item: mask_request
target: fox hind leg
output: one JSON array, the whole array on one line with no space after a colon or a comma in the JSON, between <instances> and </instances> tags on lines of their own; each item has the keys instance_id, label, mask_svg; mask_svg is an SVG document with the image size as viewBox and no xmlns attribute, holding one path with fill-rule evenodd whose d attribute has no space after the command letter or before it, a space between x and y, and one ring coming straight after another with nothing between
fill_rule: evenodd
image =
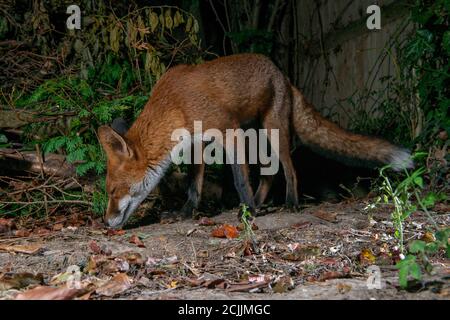
<instances>
[{"instance_id":1,"label":"fox hind leg","mask_svg":"<svg viewBox=\"0 0 450 320\"><path fill-rule=\"evenodd\" d=\"M261 175L259 185L256 193L254 199L255 204L256 208L260 207L264 202L271 188L274 177L273 175Z\"/></svg>"},{"instance_id":2,"label":"fox hind leg","mask_svg":"<svg viewBox=\"0 0 450 320\"><path fill-rule=\"evenodd\" d=\"M283 113L272 111L267 114L263 120L263 127L270 131L272 129L279 129L279 152L278 157L283 167L286 183L286 205L290 207L298 207L298 200L297 181L296 172L290 154L290 136L289 127L287 127L285 123L289 123L289 117L287 115L286 119L280 119L278 115ZM261 204L268 192L273 179L273 176L271 179L265 178L262 179L257 194L259 198L257 198L257 203ZM268 135L271 145L278 142L270 140L271 135L269 131ZM288 115L287 112L283 114Z\"/></svg>"},{"instance_id":3,"label":"fox hind leg","mask_svg":"<svg viewBox=\"0 0 450 320\"><path fill-rule=\"evenodd\" d=\"M255 205L254 201L253 192L250 182L249 169L247 162L243 160L243 163L238 163L238 153L245 156L245 144L241 145L234 143L232 147L234 150L229 150L225 146L225 152L226 152L228 161L231 162L231 166L233 175L234 184L240 198L240 202L245 204L248 208L251 213L255 213Z\"/></svg>"}]
</instances>

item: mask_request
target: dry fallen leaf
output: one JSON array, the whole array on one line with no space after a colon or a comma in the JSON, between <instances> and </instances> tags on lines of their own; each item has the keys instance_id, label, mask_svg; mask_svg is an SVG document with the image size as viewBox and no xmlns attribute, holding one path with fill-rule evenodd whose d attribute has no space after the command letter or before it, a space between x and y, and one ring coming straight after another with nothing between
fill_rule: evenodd
<instances>
[{"instance_id":1,"label":"dry fallen leaf","mask_svg":"<svg viewBox=\"0 0 450 320\"><path fill-rule=\"evenodd\" d=\"M97 272L97 263L95 259L94 260L92 256L89 259L88 263L84 269L84 273L85 272L89 274L92 274Z\"/></svg>"},{"instance_id":2,"label":"dry fallen leaf","mask_svg":"<svg viewBox=\"0 0 450 320\"><path fill-rule=\"evenodd\" d=\"M100 295L111 297L112 297L121 293L122 293L131 288L132 284L132 279L129 277L124 273L120 273L115 276L112 279L102 286L96 289L96 293Z\"/></svg>"},{"instance_id":3,"label":"dry fallen leaf","mask_svg":"<svg viewBox=\"0 0 450 320\"><path fill-rule=\"evenodd\" d=\"M316 217L329 222L337 222L337 213L329 212L322 210L316 210L318 211L314 211L312 214Z\"/></svg>"},{"instance_id":4,"label":"dry fallen leaf","mask_svg":"<svg viewBox=\"0 0 450 320\"><path fill-rule=\"evenodd\" d=\"M87 266L84 268L84 272L91 274L97 273L99 271L99 267L101 266L108 261L107 257L106 257L103 255L94 255L90 256Z\"/></svg>"},{"instance_id":5,"label":"dry fallen leaf","mask_svg":"<svg viewBox=\"0 0 450 320\"><path fill-rule=\"evenodd\" d=\"M202 217L199 221L199 225L202 226L211 226L216 224L214 220L208 217Z\"/></svg>"},{"instance_id":6,"label":"dry fallen leaf","mask_svg":"<svg viewBox=\"0 0 450 320\"><path fill-rule=\"evenodd\" d=\"M138 247L145 248L145 244L140 240L138 236L133 234L130 238L129 241L129 242L134 244L138 246Z\"/></svg>"},{"instance_id":7,"label":"dry fallen leaf","mask_svg":"<svg viewBox=\"0 0 450 320\"><path fill-rule=\"evenodd\" d=\"M123 235L127 232L125 230L121 229L108 229L106 232L107 237L108 236Z\"/></svg>"},{"instance_id":8,"label":"dry fallen leaf","mask_svg":"<svg viewBox=\"0 0 450 320\"><path fill-rule=\"evenodd\" d=\"M340 283L338 283L336 287L337 287L337 289L340 294L344 294L348 292L352 289L352 286L348 284Z\"/></svg>"},{"instance_id":9,"label":"dry fallen leaf","mask_svg":"<svg viewBox=\"0 0 450 320\"><path fill-rule=\"evenodd\" d=\"M61 231L63 229L64 225L61 223L56 223L56 224L52 226L52 230L55 231Z\"/></svg>"},{"instance_id":10,"label":"dry fallen leaf","mask_svg":"<svg viewBox=\"0 0 450 320\"><path fill-rule=\"evenodd\" d=\"M207 280L202 283L202 286L210 289L219 288L223 289L224 288L228 285L227 284L226 280L221 278L216 278L218 279L213 279Z\"/></svg>"},{"instance_id":11,"label":"dry fallen leaf","mask_svg":"<svg viewBox=\"0 0 450 320\"><path fill-rule=\"evenodd\" d=\"M333 258L329 257L325 258L319 261L320 265L325 265L329 266L336 265L339 261Z\"/></svg>"},{"instance_id":12,"label":"dry fallen leaf","mask_svg":"<svg viewBox=\"0 0 450 320\"><path fill-rule=\"evenodd\" d=\"M19 253L30 254L34 254L38 252L42 249L42 246L38 244L20 245L10 245L0 244L0 251L14 252Z\"/></svg>"},{"instance_id":13,"label":"dry fallen leaf","mask_svg":"<svg viewBox=\"0 0 450 320\"><path fill-rule=\"evenodd\" d=\"M14 232L14 236L19 237L27 237L31 234L30 233L28 230L24 229L19 229L21 230L15 230Z\"/></svg>"},{"instance_id":14,"label":"dry fallen leaf","mask_svg":"<svg viewBox=\"0 0 450 320\"><path fill-rule=\"evenodd\" d=\"M15 298L15 300L70 300L84 293L84 290L64 287L55 287L43 286L39 286L19 294Z\"/></svg>"},{"instance_id":15,"label":"dry fallen leaf","mask_svg":"<svg viewBox=\"0 0 450 320\"><path fill-rule=\"evenodd\" d=\"M213 237L222 238L233 239L238 237L239 236L239 232L236 227L228 224L225 224L213 230L211 234Z\"/></svg>"},{"instance_id":16,"label":"dry fallen leaf","mask_svg":"<svg viewBox=\"0 0 450 320\"><path fill-rule=\"evenodd\" d=\"M244 242L243 251L243 255L245 256L249 256L254 254L255 250L253 243L250 241L248 240Z\"/></svg>"},{"instance_id":17,"label":"dry fallen leaf","mask_svg":"<svg viewBox=\"0 0 450 320\"><path fill-rule=\"evenodd\" d=\"M11 230L16 228L16 226L13 220L12 219L8 219L0 218L0 234L2 233L6 233L11 231Z\"/></svg>"},{"instance_id":18,"label":"dry fallen leaf","mask_svg":"<svg viewBox=\"0 0 450 320\"><path fill-rule=\"evenodd\" d=\"M331 280L332 279L344 278L348 277L349 273L343 270L344 271L331 271L325 272L319 277L319 281Z\"/></svg>"},{"instance_id":19,"label":"dry fallen leaf","mask_svg":"<svg viewBox=\"0 0 450 320\"><path fill-rule=\"evenodd\" d=\"M428 231L426 232L425 232L421 238L421 240L427 242L427 243L431 243L435 241L436 241L436 239L433 233L432 233Z\"/></svg>"},{"instance_id":20,"label":"dry fallen leaf","mask_svg":"<svg viewBox=\"0 0 450 320\"><path fill-rule=\"evenodd\" d=\"M50 234L51 232L51 231L45 228L39 228L39 229L32 231L36 234L41 236L45 236Z\"/></svg>"},{"instance_id":21,"label":"dry fallen leaf","mask_svg":"<svg viewBox=\"0 0 450 320\"><path fill-rule=\"evenodd\" d=\"M91 295L95 292L95 290L91 290L86 293L78 297L77 296L77 300L89 300Z\"/></svg>"},{"instance_id":22,"label":"dry fallen leaf","mask_svg":"<svg viewBox=\"0 0 450 320\"><path fill-rule=\"evenodd\" d=\"M138 253L130 251L128 251L121 253L118 257L118 258L122 258L126 260L129 264L130 265L141 265L145 263L144 259L140 253Z\"/></svg>"},{"instance_id":23,"label":"dry fallen leaf","mask_svg":"<svg viewBox=\"0 0 450 320\"><path fill-rule=\"evenodd\" d=\"M6 226L10 228L15 228L15 226L16 226L14 221L12 220L14 219L10 219L0 218L0 225L2 225Z\"/></svg>"},{"instance_id":24,"label":"dry fallen leaf","mask_svg":"<svg viewBox=\"0 0 450 320\"><path fill-rule=\"evenodd\" d=\"M237 228L239 231L243 231L245 228L244 224L242 223L240 223ZM259 227L254 223L252 223L251 227L253 231L255 231L259 229Z\"/></svg>"},{"instance_id":25,"label":"dry fallen leaf","mask_svg":"<svg viewBox=\"0 0 450 320\"><path fill-rule=\"evenodd\" d=\"M362 250L360 254L360 263L363 265L370 265L374 264L376 259L371 250L371 249L366 248Z\"/></svg>"},{"instance_id":26,"label":"dry fallen leaf","mask_svg":"<svg viewBox=\"0 0 450 320\"><path fill-rule=\"evenodd\" d=\"M109 260L105 261L106 262L102 264L100 269L100 273L105 274L114 274L118 272L128 272L130 268L130 267L129 263L124 259L119 257L113 260Z\"/></svg>"},{"instance_id":27,"label":"dry fallen leaf","mask_svg":"<svg viewBox=\"0 0 450 320\"><path fill-rule=\"evenodd\" d=\"M89 248L96 254L101 254L102 252L102 250L98 244L93 240L89 243Z\"/></svg>"},{"instance_id":28,"label":"dry fallen leaf","mask_svg":"<svg viewBox=\"0 0 450 320\"><path fill-rule=\"evenodd\" d=\"M8 274L4 274L4 275L0 277L0 291L12 289L20 289L26 287L30 285L36 285L43 284L43 274L34 274L25 272L25 273Z\"/></svg>"},{"instance_id":29,"label":"dry fallen leaf","mask_svg":"<svg viewBox=\"0 0 450 320\"><path fill-rule=\"evenodd\" d=\"M268 282L264 281L265 282L260 282L244 284L229 284L228 288L227 289L228 292L248 292L254 289L256 289L264 287L268 285Z\"/></svg>"},{"instance_id":30,"label":"dry fallen leaf","mask_svg":"<svg viewBox=\"0 0 450 320\"><path fill-rule=\"evenodd\" d=\"M185 281L189 285L193 287L199 286L203 284L205 281L204 279L192 278L186 278Z\"/></svg>"},{"instance_id":31,"label":"dry fallen leaf","mask_svg":"<svg viewBox=\"0 0 450 320\"><path fill-rule=\"evenodd\" d=\"M143 276L136 282L140 285L146 287L151 287L152 282L148 277L144 276Z\"/></svg>"},{"instance_id":32,"label":"dry fallen leaf","mask_svg":"<svg viewBox=\"0 0 450 320\"><path fill-rule=\"evenodd\" d=\"M320 254L320 249L318 246L310 245L303 245L296 243L291 246L289 246L290 250L290 252L284 253L282 256L283 259L291 261L298 261L305 260L312 257L321 255Z\"/></svg>"},{"instance_id":33,"label":"dry fallen leaf","mask_svg":"<svg viewBox=\"0 0 450 320\"><path fill-rule=\"evenodd\" d=\"M281 276L274 281L274 285L272 287L274 292L277 293L284 293L294 288L295 284L293 280L290 276Z\"/></svg>"}]
</instances>

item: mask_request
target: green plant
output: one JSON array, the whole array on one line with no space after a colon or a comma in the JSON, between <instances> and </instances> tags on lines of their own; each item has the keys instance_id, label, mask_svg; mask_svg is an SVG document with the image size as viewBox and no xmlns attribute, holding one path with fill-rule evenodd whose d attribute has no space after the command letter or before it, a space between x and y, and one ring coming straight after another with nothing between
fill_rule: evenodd
<instances>
[{"instance_id":1,"label":"green plant","mask_svg":"<svg viewBox=\"0 0 450 320\"><path fill-rule=\"evenodd\" d=\"M424 168L420 168L416 170L410 175L398 184L394 185L389 176L384 172L391 167L389 165L380 169L381 184L379 188L381 195L376 200L376 204L382 202L385 204L392 204L394 208L391 215L395 230L394 236L398 239L399 243L400 251L404 253L404 242L403 223L413 212L417 210L417 206L413 203L412 199L414 194L414 186L421 183L421 176L424 172Z\"/></svg>"},{"instance_id":2,"label":"green plant","mask_svg":"<svg viewBox=\"0 0 450 320\"><path fill-rule=\"evenodd\" d=\"M450 228L445 228L434 233L434 241L428 242L417 240L412 241L409 246L409 254L402 260L397 263L396 267L399 271L399 283L402 288L406 288L408 285L408 276L412 276L416 280L422 280L422 269L429 273L433 270L428 255L437 253L439 249L444 249L446 253L447 258L450 258L450 248L448 240L450 236Z\"/></svg>"},{"instance_id":3,"label":"green plant","mask_svg":"<svg viewBox=\"0 0 450 320\"><path fill-rule=\"evenodd\" d=\"M103 177L97 181L97 184L95 190L92 195L92 210L96 215L100 216L104 214L106 210L108 201L108 195L106 191L106 179Z\"/></svg>"},{"instance_id":4,"label":"green plant","mask_svg":"<svg viewBox=\"0 0 450 320\"><path fill-rule=\"evenodd\" d=\"M82 79L76 77L53 79L45 82L29 95L18 100L15 105L19 107L35 104L37 110L46 110L46 114L59 114L70 113L70 117L59 130L53 130L52 123L40 122L30 124L27 129L30 148L35 144L40 144L45 153L57 152L65 154L68 161L76 166L76 172L78 176L83 177L89 172L99 175L105 172L105 155L98 142L96 129L99 125L108 124L116 117L122 117L126 119L134 119L143 107L148 99L148 95L142 91L128 94L129 82L133 77L133 71L125 60L121 65L115 58L109 58L106 63L90 70L88 79ZM104 190L104 183L96 183L94 190L89 197L94 214L104 212L107 200ZM35 132L44 132L36 137ZM50 126L50 130L43 130Z\"/></svg>"},{"instance_id":5,"label":"green plant","mask_svg":"<svg viewBox=\"0 0 450 320\"><path fill-rule=\"evenodd\" d=\"M241 220L243 224L244 237L242 238L248 239L252 239L254 238L254 234L252 226L253 224L253 216L246 205L242 203L240 212L241 216Z\"/></svg>"},{"instance_id":6,"label":"green plant","mask_svg":"<svg viewBox=\"0 0 450 320\"><path fill-rule=\"evenodd\" d=\"M408 275L420 281L423 269L428 272L432 269L428 256L437 252L440 248L446 250L448 255L448 229L439 229L428 210L437 202L445 201L448 188L448 163L450 159L447 149L449 144L450 120L448 109L450 105L450 88L448 84L450 80L450 37L449 24L450 2L446 0L416 0L411 7L411 14L406 22L412 24L413 30L404 40L399 41L394 37L392 42L388 44L384 57L389 56L395 65L395 75L384 79L385 88L378 91L368 90L364 93L357 93L349 99L356 107L363 106L362 112L357 113L352 122L357 124L356 131L379 134L390 131L389 139L423 152L415 159L419 168L411 173L406 172L402 181L393 181L397 176L386 175L387 166L380 171L381 185L381 197L377 198L377 203L381 202L393 204L392 218L403 259L397 263L400 284L404 289L407 285ZM428 243L421 240L416 240L410 243L408 253L404 247L403 224L418 208L428 215L435 240ZM369 111L364 108L371 101L375 102ZM382 116L373 116L381 111Z\"/></svg>"},{"instance_id":7,"label":"green plant","mask_svg":"<svg viewBox=\"0 0 450 320\"><path fill-rule=\"evenodd\" d=\"M375 204L382 202L386 204L393 204L393 210L391 216L395 230L394 236L398 239L402 259L395 265L399 272L399 283L402 288L406 288L408 283L408 276L412 276L415 280L420 280L422 276L422 268L427 272L432 271L432 266L429 262L428 255L436 253L441 248L445 249L448 257L450 253L448 245L448 238L450 235L450 228L439 229L429 211L434 206L436 202L446 200L446 195L442 194L437 194L431 191L422 196L424 189L424 184L423 175L426 170L423 166L415 170L411 173L405 170L405 177L402 181L395 182L385 173L391 166L385 166L380 171L381 184L379 188L380 195L376 200ZM415 240L410 243L408 253L406 251L404 245L404 222L419 208L427 214L431 224L431 228L434 229L434 241L428 242L420 240ZM427 154L425 153L416 153L414 158L419 159Z\"/></svg>"},{"instance_id":8,"label":"green plant","mask_svg":"<svg viewBox=\"0 0 450 320\"><path fill-rule=\"evenodd\" d=\"M439 143L435 138L439 130L445 130L450 134L450 118L448 112L448 108L450 104L450 89L448 85L450 78L450 39L449 22L450 5L448 0L437 0L433 1L423 0L417 0L412 10L411 19L417 26L415 33L408 43L404 46L400 56L400 67L403 71L401 79L408 83L407 79L413 77L412 91L417 97L418 107L423 111L424 117L423 129L418 133L417 142L427 147L427 143Z\"/></svg>"},{"instance_id":9,"label":"green plant","mask_svg":"<svg viewBox=\"0 0 450 320\"><path fill-rule=\"evenodd\" d=\"M76 173L79 177L89 177L89 183L94 183L94 187L83 193L83 203L91 203L93 212L98 213L104 212L107 202L104 179L97 177L105 172L105 155L99 144L96 131L99 126L111 123L114 118L120 117L125 119L130 123L134 121L148 100L151 89L161 75L172 65L182 63L194 63L202 61L202 53L198 37L199 25L193 15L179 8L170 6L144 6L134 3L123 6L119 4L113 9L104 4L88 0L83 0L83 32L74 32L64 29L56 37L50 27L50 18L52 11L60 9L41 4L48 7L36 13L36 19L42 20L43 26L50 30L37 38L34 30L26 22L22 28L18 28L19 24L12 20L7 22L7 28L11 33L0 32L4 36L13 35L16 40L27 39L33 42L38 53L46 56L55 51L59 59L65 60L64 70L48 79L39 78L24 90L17 90L5 83L5 96L0 96L15 111L25 110L34 116L35 120L24 127L25 137L24 150L35 150L35 145L41 146L44 153L57 153L65 155L67 161L75 165ZM9 7L19 21L22 14L12 2ZM12 203L1 207L2 211L7 213L17 209ZM35 198L32 193L26 201L42 201L40 192ZM8 146L6 136L0 134L0 146ZM27 209L38 208L33 205L27 205ZM0 28L5 21L0 19Z\"/></svg>"}]
</instances>

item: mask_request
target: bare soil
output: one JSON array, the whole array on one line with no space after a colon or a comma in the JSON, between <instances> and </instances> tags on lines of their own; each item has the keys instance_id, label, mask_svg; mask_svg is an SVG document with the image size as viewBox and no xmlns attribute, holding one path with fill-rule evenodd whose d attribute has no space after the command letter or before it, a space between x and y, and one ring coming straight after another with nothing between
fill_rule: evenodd
<instances>
[{"instance_id":1,"label":"bare soil","mask_svg":"<svg viewBox=\"0 0 450 320\"><path fill-rule=\"evenodd\" d=\"M121 232L111 232L98 225L77 227L65 227L59 231L54 231L46 235L34 235L18 238L0 238L0 245L38 245L39 250L30 254L22 253L12 250L0 252L0 280L6 276L10 279L23 273L43 274L41 285L59 287L64 284L61 275L72 265L80 266L83 294L76 295L77 299L331 299L450 299L450 264L442 253L432 258L434 269L433 274L425 274L421 282L412 282L408 290L400 290L395 263L399 258L399 250L395 247L394 230L389 217L389 207L377 209L368 213L365 209L370 200L358 200L335 204L325 203L294 212L281 208L268 208L266 215L256 217L255 223L258 229L253 231L254 235L246 237L245 232L240 231L240 237L232 239L212 237L212 231L224 224L237 225L236 210L224 212L212 218L216 225L200 225L198 220L189 219L172 223L155 223L125 230ZM405 240L423 238L426 234L428 220L424 213L415 212L412 221L406 223ZM36 286L6 286L0 281L0 299L14 299L20 292L26 292ZM377 265L381 271L381 289L369 288L367 280L369 276L367 270L370 265ZM127 285L106 293L98 288L114 282L116 274L124 274L129 281ZM445 212L432 212L438 225L448 225L450 215Z\"/></svg>"}]
</instances>

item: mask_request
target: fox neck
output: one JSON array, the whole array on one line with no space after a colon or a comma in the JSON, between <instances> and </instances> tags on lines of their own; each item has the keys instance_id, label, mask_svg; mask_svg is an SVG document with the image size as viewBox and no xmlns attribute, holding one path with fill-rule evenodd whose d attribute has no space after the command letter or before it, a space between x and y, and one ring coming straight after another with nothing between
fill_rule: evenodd
<instances>
[{"instance_id":1,"label":"fox neck","mask_svg":"<svg viewBox=\"0 0 450 320\"><path fill-rule=\"evenodd\" d=\"M145 173L142 180L132 185L130 191L133 194L140 194L146 197L157 185L169 167L171 162L171 152L177 143L171 139L172 131L178 128L184 127L184 123L183 119L173 117L171 108L158 108L158 104L154 104L150 108L147 106L135 122L126 135L127 140L131 142L137 154L138 162Z\"/></svg>"},{"instance_id":2,"label":"fox neck","mask_svg":"<svg viewBox=\"0 0 450 320\"><path fill-rule=\"evenodd\" d=\"M130 189L130 194L137 194L141 195L145 198L158 184L170 165L171 162L170 155L161 161L155 166L148 166L143 179L139 182L132 185Z\"/></svg>"}]
</instances>

